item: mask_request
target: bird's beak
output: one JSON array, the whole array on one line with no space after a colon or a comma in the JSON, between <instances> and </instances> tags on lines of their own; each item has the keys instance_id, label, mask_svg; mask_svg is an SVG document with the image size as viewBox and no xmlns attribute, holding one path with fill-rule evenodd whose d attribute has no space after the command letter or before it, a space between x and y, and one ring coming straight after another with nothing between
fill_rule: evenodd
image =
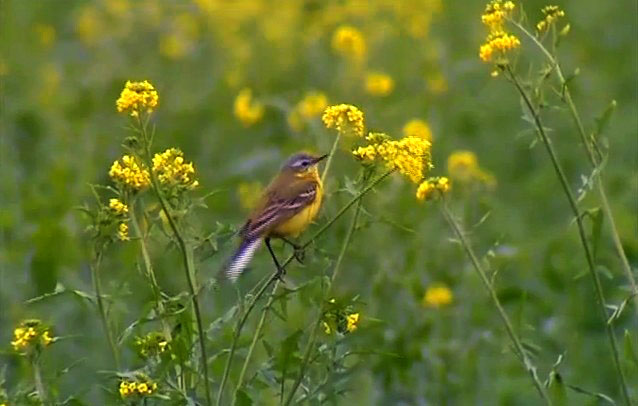
<instances>
[{"instance_id":1,"label":"bird's beak","mask_svg":"<svg viewBox=\"0 0 638 406\"><path fill-rule=\"evenodd\" d=\"M329 156L329 154L324 154L326 155L323 155L319 157L315 158L315 159L313 163L315 164L323 160Z\"/></svg>"}]
</instances>

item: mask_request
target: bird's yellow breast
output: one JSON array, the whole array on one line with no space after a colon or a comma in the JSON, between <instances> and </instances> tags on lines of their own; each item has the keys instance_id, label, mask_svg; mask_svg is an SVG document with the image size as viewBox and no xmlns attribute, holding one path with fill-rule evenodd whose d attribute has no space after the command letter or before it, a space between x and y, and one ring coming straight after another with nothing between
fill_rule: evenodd
<instances>
[{"instance_id":1,"label":"bird's yellow breast","mask_svg":"<svg viewBox=\"0 0 638 406\"><path fill-rule=\"evenodd\" d=\"M323 192L321 181L318 182L316 197L313 202L289 219L276 227L271 233L277 235L295 237L305 230L314 219L319 211L322 202Z\"/></svg>"}]
</instances>

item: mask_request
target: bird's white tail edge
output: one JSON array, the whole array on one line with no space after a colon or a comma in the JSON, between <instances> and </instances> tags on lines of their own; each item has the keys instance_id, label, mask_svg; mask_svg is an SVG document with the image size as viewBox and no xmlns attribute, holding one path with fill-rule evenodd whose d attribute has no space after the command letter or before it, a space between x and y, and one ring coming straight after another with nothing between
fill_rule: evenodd
<instances>
[{"instance_id":1,"label":"bird's white tail edge","mask_svg":"<svg viewBox=\"0 0 638 406\"><path fill-rule=\"evenodd\" d=\"M262 239L260 238L255 238L253 239L247 239L243 240L238 249L230 259L226 267L225 273L228 279L235 282L250 262L261 243Z\"/></svg>"}]
</instances>

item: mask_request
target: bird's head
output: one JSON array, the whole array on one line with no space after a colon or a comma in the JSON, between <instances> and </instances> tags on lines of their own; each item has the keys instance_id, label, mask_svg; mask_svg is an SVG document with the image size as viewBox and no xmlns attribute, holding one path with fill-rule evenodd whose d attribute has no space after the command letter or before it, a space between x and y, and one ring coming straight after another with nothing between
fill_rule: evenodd
<instances>
[{"instance_id":1,"label":"bird's head","mask_svg":"<svg viewBox=\"0 0 638 406\"><path fill-rule=\"evenodd\" d=\"M317 164L328 156L328 155L317 156L301 152L303 153L298 153L290 157L285 163L282 170L286 171L290 171L299 177L312 176L317 174Z\"/></svg>"}]
</instances>

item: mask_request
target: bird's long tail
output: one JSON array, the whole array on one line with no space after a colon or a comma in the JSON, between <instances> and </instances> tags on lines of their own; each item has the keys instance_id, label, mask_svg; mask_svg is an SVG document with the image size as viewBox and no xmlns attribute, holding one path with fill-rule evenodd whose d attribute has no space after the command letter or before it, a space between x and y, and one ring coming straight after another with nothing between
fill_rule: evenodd
<instances>
[{"instance_id":1,"label":"bird's long tail","mask_svg":"<svg viewBox=\"0 0 638 406\"><path fill-rule=\"evenodd\" d=\"M241 243L239 247L228 262L225 268L225 276L234 283L244 270L261 244L262 238L246 238Z\"/></svg>"}]
</instances>

